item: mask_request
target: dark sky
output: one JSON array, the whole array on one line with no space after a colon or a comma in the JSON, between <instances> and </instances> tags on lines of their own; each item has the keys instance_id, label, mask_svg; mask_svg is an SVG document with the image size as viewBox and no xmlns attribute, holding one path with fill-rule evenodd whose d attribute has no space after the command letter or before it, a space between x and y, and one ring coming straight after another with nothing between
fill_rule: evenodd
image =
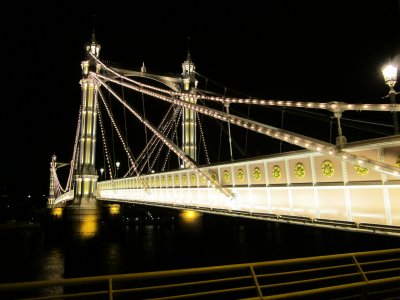
<instances>
[{"instance_id":1,"label":"dark sky","mask_svg":"<svg viewBox=\"0 0 400 300\"><path fill-rule=\"evenodd\" d=\"M388 89L383 82L380 72L380 67L399 53L400 23L399 2L395 0L381 1L233 1L217 5L215 1L189 1L165 1L161 4L151 1L141 4L131 1L127 3L112 1L92 7L93 1L76 4L31 4L27 6L17 2L3 9L1 18L2 64L1 128L0 185L26 193L47 193L51 154L56 153L60 161L69 161L71 157L80 100L80 63L84 56L83 45L89 40L92 27L92 15L96 14L95 23L97 39L102 46L101 58L138 71L143 60L149 72L179 74L188 48L187 36L190 36L190 51L199 73L245 95L267 99L288 100L341 101L359 103L374 103L383 101ZM361 120L375 119L391 125L391 114L360 114ZM266 110L263 121L268 123L270 113L280 116L280 111ZM287 121L296 127L299 119L293 117ZM262 114L256 109L252 108L252 113Z\"/></svg>"}]
</instances>

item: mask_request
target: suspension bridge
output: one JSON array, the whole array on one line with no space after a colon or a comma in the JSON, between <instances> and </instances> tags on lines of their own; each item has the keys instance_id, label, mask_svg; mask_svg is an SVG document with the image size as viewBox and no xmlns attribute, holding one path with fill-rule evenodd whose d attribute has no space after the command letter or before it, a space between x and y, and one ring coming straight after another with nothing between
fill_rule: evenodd
<instances>
[{"instance_id":1,"label":"suspension bridge","mask_svg":"<svg viewBox=\"0 0 400 300\"><path fill-rule=\"evenodd\" d=\"M59 163L54 155L50 164L50 189L48 203L49 208L65 206L83 214L99 207L100 203L130 203L177 208L187 208L205 212L304 224L316 226L331 226L363 231L382 231L392 234L400 234L400 136L396 134L347 143L341 126L344 112L371 112L395 116L400 109L400 105L395 103L368 104L336 102L314 102L231 97L226 94L199 88L199 74L189 52L179 75L164 75L149 73L144 65L137 71L116 67L100 59L100 46L93 33L91 41L85 45L86 56L82 64L82 78L80 82L82 95L72 159L69 163ZM269 115L256 120L235 112L235 108L240 106L266 108L292 109L305 114L311 111L328 113L337 125L338 135L334 143L306 135L268 124ZM234 138L232 132L235 127L259 135L264 145L273 140L292 146L293 151L234 159L233 154ZM207 127L201 121L215 120L224 126L228 139L230 160L223 162L212 162L207 147ZM166 108L161 120L153 123L145 108L144 97L158 100L161 109ZM120 172L120 163L115 164L115 139L119 140L127 161L126 173ZM57 169L68 165L70 169L65 189L60 183ZM139 152L132 149L140 144L136 138L139 128L145 128L145 147ZM103 161L100 176L96 159L99 138L102 143ZM127 96L128 90L143 101L143 109L139 109ZM126 122L127 116L136 120L135 130L128 133ZM123 108L123 126L115 111L116 105ZM175 167L170 168L172 156L176 157ZM205 156L205 162L201 163L200 152Z\"/></svg>"}]
</instances>

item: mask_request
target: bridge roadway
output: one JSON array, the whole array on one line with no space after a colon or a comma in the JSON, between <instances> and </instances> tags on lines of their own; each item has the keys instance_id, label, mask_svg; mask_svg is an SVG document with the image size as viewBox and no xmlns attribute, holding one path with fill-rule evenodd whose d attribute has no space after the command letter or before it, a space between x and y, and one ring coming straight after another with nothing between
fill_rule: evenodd
<instances>
[{"instance_id":1,"label":"bridge roadway","mask_svg":"<svg viewBox=\"0 0 400 300\"><path fill-rule=\"evenodd\" d=\"M355 166L330 156L305 150L291 152L220 164L216 164L200 167L215 180L234 193L235 198L229 198L213 187L192 169L182 169L166 172L137 176L98 182L97 187L97 199L103 201L123 202L179 208L190 208L195 210L260 218L268 218L279 221L300 223L312 225L343 227L349 229L383 231L390 234L400 234L400 178L375 171L371 169ZM400 140L395 135L393 137L350 143L345 146L345 151L359 155L395 166L400 166ZM71 200L73 196L73 191L58 198L56 204Z\"/></svg>"}]
</instances>

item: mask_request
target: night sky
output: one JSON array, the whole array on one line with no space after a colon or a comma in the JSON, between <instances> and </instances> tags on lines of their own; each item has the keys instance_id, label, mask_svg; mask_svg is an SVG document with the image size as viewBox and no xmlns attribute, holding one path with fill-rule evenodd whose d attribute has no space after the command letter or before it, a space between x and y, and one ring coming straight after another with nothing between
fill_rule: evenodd
<instances>
[{"instance_id":1,"label":"night sky","mask_svg":"<svg viewBox=\"0 0 400 300\"><path fill-rule=\"evenodd\" d=\"M48 194L49 162L54 152L61 162L71 160L80 100L80 63L84 57L83 45L90 39L94 14L97 41L102 45L100 58L137 71L144 60L148 72L179 74L189 46L192 58L199 73L220 84L219 89L215 86L216 92L223 93L225 87L236 96L231 90L239 91L244 95L266 99L328 102L337 100L352 103L379 103L389 100L381 98L389 92L380 73L381 66L400 54L400 19L399 2L394 0L380 1L234 1L216 6L215 1L189 1L164 1L160 4L150 1L145 3L109 1L106 5L91 6L93 2L77 4L31 4L27 6L17 2L2 10L1 23L2 70L1 119L0 186L3 190L42 194ZM271 125L279 126L280 111L246 107L242 112ZM391 115L387 113L364 114L359 112L344 117L391 124ZM309 124L310 128L326 126L325 135L330 125L314 125L315 119L287 116L285 128L294 130L300 124ZM265 140L252 136L248 141L248 156L264 153L257 150ZM362 138L363 134L353 128L344 128L344 133L350 142ZM210 133L210 145L217 138ZM392 132L390 127L382 127L382 131ZM385 135L371 133L371 138ZM200 88L204 88L204 82L200 82ZM307 132L311 137L315 132Z\"/></svg>"}]
</instances>

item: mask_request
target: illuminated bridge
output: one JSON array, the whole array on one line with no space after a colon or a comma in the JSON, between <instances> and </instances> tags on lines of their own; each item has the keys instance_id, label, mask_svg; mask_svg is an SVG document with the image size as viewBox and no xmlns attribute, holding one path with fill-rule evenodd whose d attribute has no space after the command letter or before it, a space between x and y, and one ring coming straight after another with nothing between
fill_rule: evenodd
<instances>
[{"instance_id":1,"label":"illuminated bridge","mask_svg":"<svg viewBox=\"0 0 400 300\"><path fill-rule=\"evenodd\" d=\"M174 208L188 208L205 212L320 226L333 226L355 230L384 231L391 234L400 234L400 137L398 133L397 116L400 106L394 102L376 104L333 102L313 102L230 97L226 88L220 93L211 90L207 84L210 80L198 73L189 52L179 75L160 75L147 72L144 62L139 71L128 70L100 60L100 46L93 33L92 40L85 46L86 58L81 64L82 76L81 82L82 96L72 160L66 164L57 162L54 155L50 164L50 180L49 207L65 206L81 213L97 209L100 203L133 203ZM342 114L356 112L392 115L395 125L395 134L347 143L342 127L344 120ZM312 135L318 130L309 130L307 135L282 128L267 124L271 117L267 114L272 108L274 114L281 114L292 111L305 115L316 112L337 124L337 137L334 143ZM235 128L239 128L242 134L250 132L259 136L259 143L267 147L272 141L287 145L290 151L264 154L253 157L234 158ZM206 120L214 120L223 127L227 137L230 160L223 162L211 162L206 138L208 131L215 128L203 125ZM261 118L251 118L238 111L243 106L266 112ZM61 186L57 170L66 165L71 166L65 189ZM126 171L122 172L122 164L115 159L117 143L126 157ZM155 98L151 105L161 117L154 119L144 107ZM127 117L135 119L134 130L127 125ZM138 141L139 131L145 134L145 142ZM101 152L104 162L95 161ZM200 80L206 81L204 88L200 88ZM137 151L141 142L145 147ZM127 93L135 95L133 101ZM204 156L203 163L200 158L200 154ZM249 147L259 147L251 143ZM115 112L118 105L120 112Z\"/></svg>"}]
</instances>

